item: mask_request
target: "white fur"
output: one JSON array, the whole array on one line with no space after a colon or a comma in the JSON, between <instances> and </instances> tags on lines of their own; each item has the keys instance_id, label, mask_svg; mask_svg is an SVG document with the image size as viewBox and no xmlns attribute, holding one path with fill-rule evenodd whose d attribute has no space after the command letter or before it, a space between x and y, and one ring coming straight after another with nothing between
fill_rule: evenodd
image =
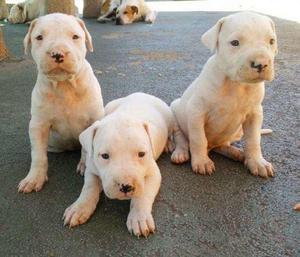
<instances>
[{"instance_id":1,"label":"white fur","mask_svg":"<svg viewBox=\"0 0 300 257\"><path fill-rule=\"evenodd\" d=\"M31 21L37 18L46 14L46 0L26 0L26 1L16 4L12 7L9 14L8 21L13 24L19 23L23 23Z\"/></svg>"},{"instance_id":2,"label":"white fur","mask_svg":"<svg viewBox=\"0 0 300 257\"><path fill-rule=\"evenodd\" d=\"M48 166L47 155L47 150L54 152L58 152L80 148L79 138L79 134L93 123L104 115L104 110L103 106L100 86L94 74L90 65L85 58L86 54L86 44L90 51L93 51L91 37L84 24L81 20L72 16L63 14L51 14L39 18L33 21L24 40L25 51L28 52L30 47L32 56L37 65L38 71L38 75L36 83L32 93L31 110L31 118L29 126L29 132L31 144L31 155L32 159L31 166L29 173L19 184L19 191L27 193L33 191L39 191L47 180L47 170ZM64 62L59 63L55 62L55 58L50 57L54 54L62 54ZM73 39L74 34L80 38ZM42 40L37 39L42 36Z\"/></svg>"},{"instance_id":3,"label":"white fur","mask_svg":"<svg viewBox=\"0 0 300 257\"><path fill-rule=\"evenodd\" d=\"M228 16L219 20L216 24L202 36L202 41L211 51L215 51L214 55L208 60L199 76L184 93L181 98L174 101L171 105L180 129L175 136L176 148L171 158L173 162L180 163L188 160L190 151L193 171L203 174L211 174L215 169L214 164L208 156L208 152L213 149L239 160L244 160L246 165L252 174L264 177L273 176L273 166L264 159L261 152L260 141L261 127L263 118L262 103L264 96L264 80L272 80L274 75L274 58L277 52L277 42L274 25L271 19L265 16L249 12L243 12ZM245 156L240 155L244 153L229 144L240 139L244 133L245 141ZM251 68L251 62L268 65L260 74L257 69ZM230 44L234 40L239 40L240 46L234 46ZM270 45L270 39L274 39L274 44Z\"/></svg>"},{"instance_id":4,"label":"white fur","mask_svg":"<svg viewBox=\"0 0 300 257\"><path fill-rule=\"evenodd\" d=\"M86 163L85 182L81 193L78 199L66 210L64 215L65 223L72 227L86 222L93 213L99 200L99 193L103 190L108 197L114 199L131 199L131 206L127 221L128 230L138 236L141 235L146 236L155 229L154 221L151 213L152 209L152 205L160 187L161 177L156 161L168 143L168 136L172 135L174 123L173 115L171 109L161 100L153 96L142 93L137 93L115 100L107 104L105 111L106 115L101 121L97 121L80 135L80 141L84 149L87 153ZM121 192L120 188L122 184L134 186L134 191L127 193ZM104 153L109 154L109 159L102 159ZM140 157L138 156L139 152L144 152L146 156Z\"/></svg>"}]
</instances>

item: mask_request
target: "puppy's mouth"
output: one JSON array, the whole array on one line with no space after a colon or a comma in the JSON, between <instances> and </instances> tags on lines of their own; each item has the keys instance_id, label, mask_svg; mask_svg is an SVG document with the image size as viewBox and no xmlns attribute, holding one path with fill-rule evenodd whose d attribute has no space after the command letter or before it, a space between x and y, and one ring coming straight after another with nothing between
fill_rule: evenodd
<instances>
[{"instance_id":1,"label":"puppy's mouth","mask_svg":"<svg viewBox=\"0 0 300 257\"><path fill-rule=\"evenodd\" d=\"M45 72L45 75L50 79L61 81L71 78L75 73L74 71L68 70L62 67L56 67L50 70Z\"/></svg>"},{"instance_id":2,"label":"puppy's mouth","mask_svg":"<svg viewBox=\"0 0 300 257\"><path fill-rule=\"evenodd\" d=\"M273 74L271 71L267 70L264 72L259 73L255 72L242 72L237 76L239 81L247 83L257 83L265 81L272 81L273 79Z\"/></svg>"}]
</instances>

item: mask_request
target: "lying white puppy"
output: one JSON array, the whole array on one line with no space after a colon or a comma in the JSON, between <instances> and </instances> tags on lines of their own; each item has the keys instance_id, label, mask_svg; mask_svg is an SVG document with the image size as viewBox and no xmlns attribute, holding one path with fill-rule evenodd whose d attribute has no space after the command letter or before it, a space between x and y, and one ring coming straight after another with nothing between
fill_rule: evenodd
<instances>
[{"instance_id":1,"label":"lying white puppy","mask_svg":"<svg viewBox=\"0 0 300 257\"><path fill-rule=\"evenodd\" d=\"M46 14L46 0L26 0L26 1L13 5L11 9L9 14L8 21L13 24L22 23L26 23Z\"/></svg>"},{"instance_id":2,"label":"lying white puppy","mask_svg":"<svg viewBox=\"0 0 300 257\"><path fill-rule=\"evenodd\" d=\"M124 0L120 3L122 4L117 8L116 13L116 24L119 25L123 25L130 24L136 21L144 21L148 23L154 23L154 22L156 18L156 12L152 10L151 9L146 3L144 0Z\"/></svg>"},{"instance_id":3,"label":"lying white puppy","mask_svg":"<svg viewBox=\"0 0 300 257\"><path fill-rule=\"evenodd\" d=\"M190 151L193 171L202 174L211 174L215 169L214 164L208 156L208 152L213 149L229 157L239 160L243 160L253 175L258 175L263 177L274 176L273 166L263 158L260 145L261 129L263 118L262 102L264 97L264 80L272 81L274 74L274 58L277 53L277 43L274 24L270 18L252 12L242 12L222 18L209 30L202 37L202 43L216 53L208 60L199 76L184 93L182 97L174 101L171 106L181 130L175 134L176 148L171 157L173 162L180 163L188 160ZM245 149L244 153L230 144L241 139L243 134L245 139Z\"/></svg>"},{"instance_id":4,"label":"lying white puppy","mask_svg":"<svg viewBox=\"0 0 300 257\"><path fill-rule=\"evenodd\" d=\"M154 200L159 190L161 181L161 176L156 161L166 146L169 146L168 135L172 134L174 119L171 109L161 100L153 96L142 93L137 93L115 100L109 103L105 108L105 116L101 121L97 121L80 135L80 141L83 147L87 152L86 168L84 185L81 193L79 197L64 213L64 223L72 227L86 222L94 212L99 199L99 195L102 190L109 198L116 199L131 199L130 211L127 220L127 226L128 230L138 236L141 235L146 236L155 229L154 221L151 213Z\"/></svg>"},{"instance_id":5,"label":"lying white puppy","mask_svg":"<svg viewBox=\"0 0 300 257\"><path fill-rule=\"evenodd\" d=\"M53 152L58 152L80 148L79 138L79 134L93 123L104 115L104 111L100 86L96 78L90 65L85 58L86 54L86 44L90 51L93 51L91 37L85 26L83 21L70 15L60 14L49 14L33 21L24 40L26 54L31 45L31 53L37 65L38 71L38 75L36 83L32 93L31 110L31 118L29 126L29 132L32 150L31 153L32 161L30 170L28 174L19 184L19 191L27 193L34 190L39 191L47 180L47 171L48 167L47 154L47 150ZM79 166L81 173L84 169L84 153Z\"/></svg>"}]
</instances>

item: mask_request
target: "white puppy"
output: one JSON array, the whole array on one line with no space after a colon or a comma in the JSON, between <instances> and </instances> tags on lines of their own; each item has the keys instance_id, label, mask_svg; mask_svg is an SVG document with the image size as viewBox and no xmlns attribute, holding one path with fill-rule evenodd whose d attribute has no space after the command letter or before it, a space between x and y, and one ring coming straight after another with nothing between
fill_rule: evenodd
<instances>
[{"instance_id":1,"label":"white puppy","mask_svg":"<svg viewBox=\"0 0 300 257\"><path fill-rule=\"evenodd\" d=\"M242 12L222 18L209 30L202 37L202 41L211 51L215 51L214 55L208 60L199 76L184 93L182 97L174 101L171 106L181 130L175 134L176 148L171 157L173 162L180 163L188 160L190 151L193 171L203 174L211 174L214 170L214 164L208 156L208 152L213 149L227 156L244 162L252 174L264 177L273 176L274 172L272 165L263 158L260 145L261 133L261 127L263 119L262 103L264 96L264 80L272 81L274 74L274 58L277 52L277 43L274 24L270 18L252 12ZM244 153L230 144L241 139L243 134L245 139L245 146Z\"/></svg>"},{"instance_id":2,"label":"white puppy","mask_svg":"<svg viewBox=\"0 0 300 257\"><path fill-rule=\"evenodd\" d=\"M156 161L166 146L169 147L168 136L172 134L174 120L172 112L168 105L161 100L153 96L142 93L136 93L126 97L115 100L109 103L105 108L105 116L101 121L97 121L80 135L80 141L83 147L87 152L85 179L84 185L81 193L79 197L64 213L65 225L69 224L72 227L86 222L94 212L99 199L99 195L102 190L109 198L116 199L131 199L130 211L127 220L127 226L128 230L138 236L142 235L146 236L155 229L154 221L151 213L154 200L160 187L161 177Z\"/></svg>"},{"instance_id":3,"label":"white puppy","mask_svg":"<svg viewBox=\"0 0 300 257\"><path fill-rule=\"evenodd\" d=\"M146 3L144 0L124 0L120 3L122 4L117 8L116 13L116 24L119 25L123 25L130 24L136 21L144 21L148 23L154 23L154 22L156 18L156 12L152 10L151 9Z\"/></svg>"},{"instance_id":4,"label":"white puppy","mask_svg":"<svg viewBox=\"0 0 300 257\"><path fill-rule=\"evenodd\" d=\"M32 93L31 110L31 118L29 126L29 132L32 150L31 153L32 161L30 170L28 174L19 184L19 191L27 193L34 190L39 191L47 180L47 170L48 166L47 155L47 151L58 152L80 148L79 138L79 134L93 123L104 115L104 111L100 86L96 78L90 65L85 58L86 54L86 45L91 52L93 49L91 37L85 26L83 21L70 15L60 14L49 14L33 21L24 40L25 50L26 54L31 45L31 54L37 65L38 71L38 75L36 83ZM79 166L80 171L83 173L84 153Z\"/></svg>"},{"instance_id":5,"label":"white puppy","mask_svg":"<svg viewBox=\"0 0 300 257\"><path fill-rule=\"evenodd\" d=\"M26 1L13 5L11 9L9 14L8 21L13 24L22 23L26 23L46 14L46 0L26 0Z\"/></svg>"}]
</instances>

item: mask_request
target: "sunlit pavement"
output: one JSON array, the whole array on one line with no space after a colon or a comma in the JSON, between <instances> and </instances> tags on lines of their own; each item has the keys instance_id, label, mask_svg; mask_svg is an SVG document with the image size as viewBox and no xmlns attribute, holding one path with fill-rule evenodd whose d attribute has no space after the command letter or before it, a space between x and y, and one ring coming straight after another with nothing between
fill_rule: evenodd
<instances>
[{"instance_id":1,"label":"sunlit pavement","mask_svg":"<svg viewBox=\"0 0 300 257\"><path fill-rule=\"evenodd\" d=\"M125 225L130 202L112 201L103 196L95 213L87 224L73 229L64 228L61 218L66 207L76 200L84 180L74 172L79 158L79 152L56 154L49 154L49 181L41 192L25 195L17 193L17 183L27 174L30 164L30 145L27 131L30 117L30 96L36 77L35 65L31 59L23 56L22 41L27 29L27 25L3 26L8 47L15 58L0 65L0 143L0 172L1 176L0 199L0 256L173 256L299 256L300 235L299 231L300 215L291 209L300 200L299 189L299 149L296 140L299 136L299 106L296 101L299 97L300 65L300 24L284 20L275 19L279 41L279 54L276 61L276 80L267 84L264 105L264 127L273 128L274 134L262 138L264 156L274 164L277 177L267 180L254 177L240 164L215 154L211 155L216 165L216 172L208 177L193 174L189 164L178 166L170 164L170 155L164 154L158 162L163 178L163 183L153 211L158 231L147 239L137 239L129 234ZM101 84L105 103L113 99L139 90L160 97L168 103L180 95L199 73L210 54L200 42L201 35L221 17L228 14L219 12L160 12L154 26L140 23L129 26L116 26L112 24L99 24L94 20L86 20L87 26L93 36L95 52L87 55Z\"/></svg>"}]
</instances>

